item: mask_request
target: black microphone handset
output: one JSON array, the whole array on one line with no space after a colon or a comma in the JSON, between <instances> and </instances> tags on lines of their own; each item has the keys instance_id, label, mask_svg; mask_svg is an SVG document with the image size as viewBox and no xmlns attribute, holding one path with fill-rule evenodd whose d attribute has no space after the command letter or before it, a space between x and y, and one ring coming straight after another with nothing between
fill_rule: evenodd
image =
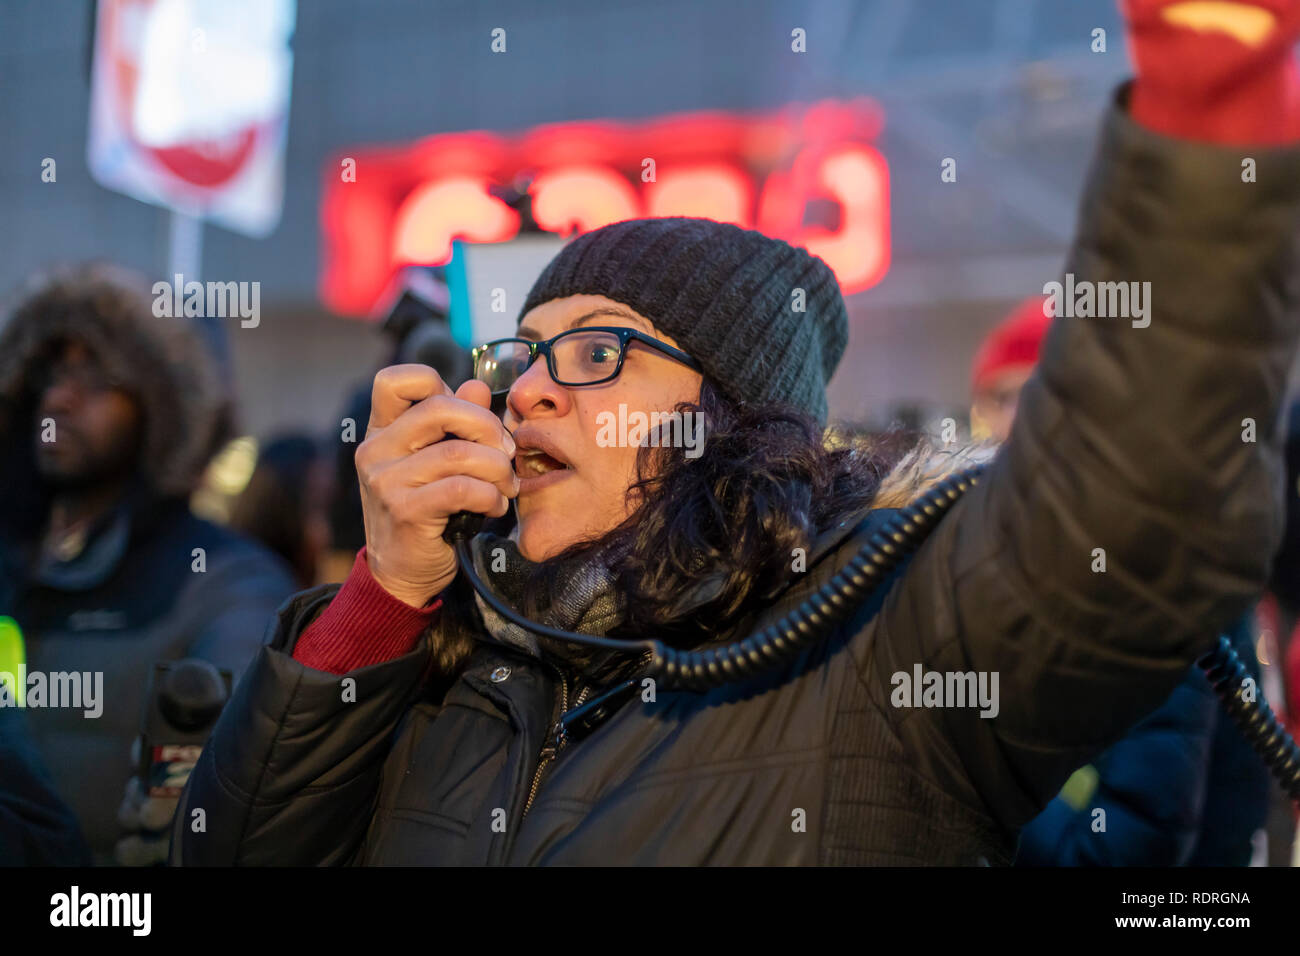
<instances>
[{"instance_id":1,"label":"black microphone handset","mask_svg":"<svg viewBox=\"0 0 1300 956\"><path fill-rule=\"evenodd\" d=\"M232 692L232 674L202 659L190 658L156 663L148 685L133 774L117 818L125 833L113 849L117 864L135 866L161 865L166 862L172 819L184 787L217 720Z\"/></svg>"},{"instance_id":2,"label":"black microphone handset","mask_svg":"<svg viewBox=\"0 0 1300 956\"><path fill-rule=\"evenodd\" d=\"M467 540L475 536L481 529L485 519L484 515L475 512L461 511L449 517L443 538L454 545L458 541Z\"/></svg>"},{"instance_id":3,"label":"black microphone handset","mask_svg":"<svg viewBox=\"0 0 1300 956\"><path fill-rule=\"evenodd\" d=\"M449 516L443 536L444 540L455 546L458 541L467 541L479 533L485 521L485 515L468 511L462 511ZM444 435L443 441L458 439L457 435L449 432Z\"/></svg>"}]
</instances>

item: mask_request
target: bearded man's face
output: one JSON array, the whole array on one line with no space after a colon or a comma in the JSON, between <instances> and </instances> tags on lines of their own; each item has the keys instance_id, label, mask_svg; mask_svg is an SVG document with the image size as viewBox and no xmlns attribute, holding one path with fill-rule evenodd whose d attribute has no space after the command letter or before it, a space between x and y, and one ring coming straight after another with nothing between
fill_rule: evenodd
<instances>
[{"instance_id":1,"label":"bearded man's face","mask_svg":"<svg viewBox=\"0 0 1300 956\"><path fill-rule=\"evenodd\" d=\"M36 454L41 476L58 489L84 487L127 476L136 466L143 424L139 404L123 386L109 378L96 356L84 344L75 341L64 343L49 360L37 405Z\"/></svg>"}]
</instances>

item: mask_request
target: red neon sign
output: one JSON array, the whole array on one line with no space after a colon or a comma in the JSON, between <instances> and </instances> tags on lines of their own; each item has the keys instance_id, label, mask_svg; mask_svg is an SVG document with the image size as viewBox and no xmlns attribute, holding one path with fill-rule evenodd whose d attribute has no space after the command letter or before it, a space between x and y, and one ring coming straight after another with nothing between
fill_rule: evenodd
<instances>
[{"instance_id":1,"label":"red neon sign","mask_svg":"<svg viewBox=\"0 0 1300 956\"><path fill-rule=\"evenodd\" d=\"M803 246L828 261L847 294L879 283L889 266L889 175L884 158L871 144L881 129L880 111L870 100L858 100L788 108L770 115L684 114L639 123L585 122L540 126L518 135L473 132L432 136L405 147L355 150L338 156L326 167L321 215L324 246L320 293L325 303L339 313L361 315L370 311L398 268L412 263L437 264L450 258L452 239L497 243L517 235L520 216L490 193L491 185L530 179L534 216L542 228L565 234L639 216L702 216L753 228ZM838 213L826 222L809 215L813 203ZM345 157L355 161L355 178L341 176Z\"/></svg>"}]
</instances>

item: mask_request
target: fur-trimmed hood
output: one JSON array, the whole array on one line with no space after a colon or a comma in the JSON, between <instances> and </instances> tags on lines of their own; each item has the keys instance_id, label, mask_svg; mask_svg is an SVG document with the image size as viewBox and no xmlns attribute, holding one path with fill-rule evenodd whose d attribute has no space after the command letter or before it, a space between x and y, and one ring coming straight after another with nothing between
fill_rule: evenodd
<instances>
[{"instance_id":1,"label":"fur-trimmed hood","mask_svg":"<svg viewBox=\"0 0 1300 956\"><path fill-rule=\"evenodd\" d=\"M991 442L947 448L938 446L928 439L924 439L908 452L889 472L882 480L872 504L873 509L905 507L942 480L974 466L988 462L996 452L997 446Z\"/></svg>"},{"instance_id":2,"label":"fur-trimmed hood","mask_svg":"<svg viewBox=\"0 0 1300 956\"><path fill-rule=\"evenodd\" d=\"M54 343L75 337L93 351L111 375L130 384L145 414L140 471L149 491L163 497L188 496L220 444L230 436L232 404L215 359L192 319L154 317L149 282L141 275L110 265L98 263L61 268L37 278L24 290L0 320L0 452L10 464L29 460L24 447L34 441L35 374L48 359Z\"/></svg>"}]
</instances>

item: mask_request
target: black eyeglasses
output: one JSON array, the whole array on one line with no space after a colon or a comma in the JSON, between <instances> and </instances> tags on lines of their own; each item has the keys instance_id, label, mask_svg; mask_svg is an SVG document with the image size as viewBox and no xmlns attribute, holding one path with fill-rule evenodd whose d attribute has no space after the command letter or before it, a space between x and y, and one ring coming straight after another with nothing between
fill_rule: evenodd
<instances>
[{"instance_id":1,"label":"black eyeglasses","mask_svg":"<svg viewBox=\"0 0 1300 956\"><path fill-rule=\"evenodd\" d=\"M632 328L588 326L563 332L549 339L540 341L517 338L495 340L474 348L471 353L475 377L488 385L493 394L505 393L541 355L546 355L550 376L557 384L568 387L600 384L614 379L621 373L628 345L632 341L637 341L677 360L697 371L703 371L699 363L685 352Z\"/></svg>"}]
</instances>

